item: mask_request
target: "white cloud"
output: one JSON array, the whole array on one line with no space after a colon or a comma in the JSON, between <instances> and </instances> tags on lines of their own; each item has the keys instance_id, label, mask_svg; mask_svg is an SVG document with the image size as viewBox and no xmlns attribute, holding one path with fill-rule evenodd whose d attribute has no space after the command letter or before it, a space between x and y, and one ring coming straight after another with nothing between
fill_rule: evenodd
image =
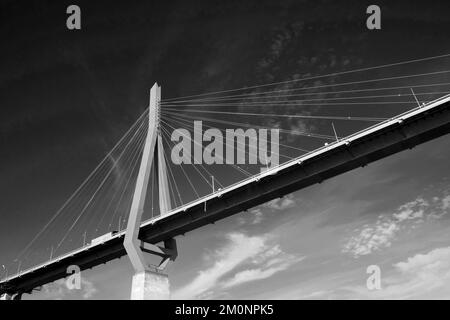
<instances>
[{"instance_id":1,"label":"white cloud","mask_svg":"<svg viewBox=\"0 0 450 320\"><path fill-rule=\"evenodd\" d=\"M442 199L442 210L446 210L450 208L450 195L448 195Z\"/></svg>"},{"instance_id":2,"label":"white cloud","mask_svg":"<svg viewBox=\"0 0 450 320\"><path fill-rule=\"evenodd\" d=\"M235 274L233 278L223 284L223 288L228 288L247 282L251 281L264 279L269 277L278 272L286 269L281 264L280 266L264 269L259 268L255 269L250 269L239 272Z\"/></svg>"},{"instance_id":3,"label":"white cloud","mask_svg":"<svg viewBox=\"0 0 450 320\"><path fill-rule=\"evenodd\" d=\"M291 255L283 254L283 258L278 257L268 260L264 266L259 268L251 269L244 270L237 273L230 279L222 283L222 288L228 288L236 286L247 282L269 278L276 273L282 271L286 270L294 264L304 259L304 257L297 258Z\"/></svg>"},{"instance_id":4,"label":"white cloud","mask_svg":"<svg viewBox=\"0 0 450 320\"><path fill-rule=\"evenodd\" d=\"M450 247L436 248L424 254L417 254L403 261L393 265L394 269L392 273L387 277L381 277L382 285L381 290L369 291L365 288L361 287L349 289L352 294L356 294L359 297L364 297L374 299L450 299Z\"/></svg>"},{"instance_id":5,"label":"white cloud","mask_svg":"<svg viewBox=\"0 0 450 320\"><path fill-rule=\"evenodd\" d=\"M184 287L176 291L173 296L179 299L186 299L193 298L207 291L214 286L221 277L232 270L244 261L264 250L265 244L264 245L265 240L261 237L248 237L243 234L237 233L228 234L229 243L215 254L216 261L213 266L205 270L199 272L196 278L190 283Z\"/></svg>"},{"instance_id":6,"label":"white cloud","mask_svg":"<svg viewBox=\"0 0 450 320\"><path fill-rule=\"evenodd\" d=\"M391 215L380 215L374 224L367 224L363 226L362 230L356 229L357 234L349 238L343 246L342 252L350 254L357 258L391 246L392 242L397 237L397 233L412 222L416 224L423 223L425 219L438 219L447 213L448 206L446 206L449 196L444 197L434 197L432 201L428 201L420 197L412 201L402 205ZM442 205L436 205L436 203L442 203Z\"/></svg>"},{"instance_id":7,"label":"white cloud","mask_svg":"<svg viewBox=\"0 0 450 320\"><path fill-rule=\"evenodd\" d=\"M423 218L424 214L424 210L429 207L430 204L422 198L417 198L417 199L411 202L409 202L399 207L396 213L393 214L393 217L399 222L401 222L405 220L411 220L419 218Z\"/></svg>"},{"instance_id":8,"label":"white cloud","mask_svg":"<svg viewBox=\"0 0 450 320\"><path fill-rule=\"evenodd\" d=\"M281 211L295 206L296 203L292 194L291 194L281 198L277 198L266 203L263 206L272 210L274 210Z\"/></svg>"},{"instance_id":9,"label":"white cloud","mask_svg":"<svg viewBox=\"0 0 450 320\"><path fill-rule=\"evenodd\" d=\"M266 235L260 236L250 236L240 233L232 233L227 235L227 244L222 248L214 253L210 260L215 260L213 265L199 272L197 276L188 284L174 292L173 297L177 299L188 299L209 297L213 296L214 292L233 287L243 283L267 278L280 271L285 270L293 264L299 261L295 256L284 253L278 245L269 245L270 236ZM240 266L246 265L250 267L246 270L241 270L227 279L221 280ZM253 267L258 264L258 268Z\"/></svg>"},{"instance_id":10,"label":"white cloud","mask_svg":"<svg viewBox=\"0 0 450 320\"><path fill-rule=\"evenodd\" d=\"M380 265L381 271L381 290L369 290L366 285L366 278L354 277L360 271L363 275L367 266L361 266L343 273L328 273L317 278L313 281L301 283L297 286L293 286L269 293L271 298L275 296L279 299L393 299L450 299L450 247L440 247L424 253L415 254L410 257L391 265Z\"/></svg>"},{"instance_id":11,"label":"white cloud","mask_svg":"<svg viewBox=\"0 0 450 320\"><path fill-rule=\"evenodd\" d=\"M259 209L253 209L249 212L253 215L253 221L252 219L251 224L259 224L263 219L263 212Z\"/></svg>"},{"instance_id":12,"label":"white cloud","mask_svg":"<svg viewBox=\"0 0 450 320\"><path fill-rule=\"evenodd\" d=\"M95 287L92 282L91 282L87 280L83 279L81 280L82 290L82 298L85 299L89 299L93 297L95 293L97 293L98 290Z\"/></svg>"},{"instance_id":13,"label":"white cloud","mask_svg":"<svg viewBox=\"0 0 450 320\"><path fill-rule=\"evenodd\" d=\"M413 274L421 272L425 270L428 272L431 270L437 270L442 268L442 264L450 264L450 246L445 248L438 248L431 251L425 254L417 254L413 257L409 257L406 261L397 263L393 266L397 269L403 273L408 273Z\"/></svg>"},{"instance_id":14,"label":"white cloud","mask_svg":"<svg viewBox=\"0 0 450 320\"><path fill-rule=\"evenodd\" d=\"M81 278L81 289L68 289L66 283L66 279L62 279L58 280L53 283L43 286L43 291L45 295L45 299L54 300L62 300L70 298L75 299L89 299L93 297L98 291L92 282L86 279Z\"/></svg>"},{"instance_id":15,"label":"white cloud","mask_svg":"<svg viewBox=\"0 0 450 320\"><path fill-rule=\"evenodd\" d=\"M296 204L293 194L290 194L282 198L277 198L270 201L258 207L254 208L249 211L250 215L249 218L245 218L239 217L238 223L241 225L247 224L256 225L264 221L264 214L266 210L262 209L268 209L271 211L282 211L294 207Z\"/></svg>"},{"instance_id":16,"label":"white cloud","mask_svg":"<svg viewBox=\"0 0 450 320\"><path fill-rule=\"evenodd\" d=\"M390 246L392 240L395 236L395 234L400 228L397 222L388 218L379 217L379 218L374 225L363 228L358 235L351 237L345 245L342 251L346 253L349 253L356 257L369 254L376 250Z\"/></svg>"}]
</instances>

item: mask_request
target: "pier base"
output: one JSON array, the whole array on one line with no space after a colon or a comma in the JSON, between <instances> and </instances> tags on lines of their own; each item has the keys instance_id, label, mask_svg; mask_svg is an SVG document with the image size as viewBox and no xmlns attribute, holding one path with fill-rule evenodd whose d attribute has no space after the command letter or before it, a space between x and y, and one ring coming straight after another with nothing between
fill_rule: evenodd
<instances>
[{"instance_id":1,"label":"pier base","mask_svg":"<svg viewBox=\"0 0 450 320\"><path fill-rule=\"evenodd\" d=\"M166 300L170 299L170 288L168 275L162 273L151 271L146 271L137 273L133 276L132 283L131 296L131 300Z\"/></svg>"},{"instance_id":2,"label":"pier base","mask_svg":"<svg viewBox=\"0 0 450 320\"><path fill-rule=\"evenodd\" d=\"M0 296L0 300L12 300L12 296L8 294L3 294Z\"/></svg>"},{"instance_id":3,"label":"pier base","mask_svg":"<svg viewBox=\"0 0 450 320\"><path fill-rule=\"evenodd\" d=\"M18 293L20 294L15 294L13 295L5 293L0 296L0 301L3 300L21 300L22 294Z\"/></svg>"}]
</instances>

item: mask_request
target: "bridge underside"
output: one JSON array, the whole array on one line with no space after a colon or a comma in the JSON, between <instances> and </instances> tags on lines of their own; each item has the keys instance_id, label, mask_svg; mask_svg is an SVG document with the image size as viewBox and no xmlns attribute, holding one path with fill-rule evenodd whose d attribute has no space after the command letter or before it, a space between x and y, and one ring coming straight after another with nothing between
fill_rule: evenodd
<instances>
[{"instance_id":1,"label":"bridge underside","mask_svg":"<svg viewBox=\"0 0 450 320\"><path fill-rule=\"evenodd\" d=\"M139 238L153 244L172 238L274 199L312 185L401 151L444 135L450 132L450 102L446 102L428 111L418 114L394 125L377 131L370 135L362 137L348 145L343 145L323 153L300 164L284 169L275 175L267 176L258 181L246 185L241 188L225 193L221 196L207 200L206 209L204 203L189 207L182 211L141 227ZM25 293L30 292L35 288L66 276L66 267L73 264L79 266L81 270L88 269L122 256L126 254L123 244L123 235L107 242L103 245L97 246L34 271L12 279L5 283L0 284L0 294L7 293Z\"/></svg>"}]
</instances>

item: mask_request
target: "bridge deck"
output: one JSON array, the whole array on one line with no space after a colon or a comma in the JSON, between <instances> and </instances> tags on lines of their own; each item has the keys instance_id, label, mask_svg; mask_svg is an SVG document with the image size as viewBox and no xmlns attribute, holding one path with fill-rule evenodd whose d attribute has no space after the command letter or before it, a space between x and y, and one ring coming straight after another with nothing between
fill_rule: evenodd
<instances>
[{"instance_id":1,"label":"bridge deck","mask_svg":"<svg viewBox=\"0 0 450 320\"><path fill-rule=\"evenodd\" d=\"M141 223L140 238L151 243L157 243L169 238L178 236L200 227L301 189L385 157L446 134L450 132L450 94L421 106L316 150L286 163L180 207L162 216ZM67 276L66 269L68 265L78 265L82 271L121 257L126 254L123 245L123 230L102 244L90 244L10 277L0 282L0 293L21 293L30 292L35 288Z\"/></svg>"}]
</instances>

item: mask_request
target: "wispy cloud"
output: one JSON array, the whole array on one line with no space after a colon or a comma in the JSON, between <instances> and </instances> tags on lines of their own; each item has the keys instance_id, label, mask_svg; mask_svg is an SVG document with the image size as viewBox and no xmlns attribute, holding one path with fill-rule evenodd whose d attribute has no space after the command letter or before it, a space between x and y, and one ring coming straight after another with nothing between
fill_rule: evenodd
<instances>
[{"instance_id":1,"label":"wispy cloud","mask_svg":"<svg viewBox=\"0 0 450 320\"><path fill-rule=\"evenodd\" d=\"M390 246L392 240L395 236L395 234L400 228L397 222L393 219L380 216L374 225L365 225L361 231L355 236L351 237L345 245L342 251L345 253L349 253L356 257L369 254L376 250Z\"/></svg>"},{"instance_id":2,"label":"wispy cloud","mask_svg":"<svg viewBox=\"0 0 450 320\"><path fill-rule=\"evenodd\" d=\"M272 210L284 210L293 207L296 203L293 195L291 194L281 198L277 198L264 204L263 207L268 208Z\"/></svg>"},{"instance_id":3,"label":"wispy cloud","mask_svg":"<svg viewBox=\"0 0 450 320\"><path fill-rule=\"evenodd\" d=\"M282 198L277 198L270 201L258 207L254 208L249 211L250 215L250 219L241 218L239 222L242 225L248 223L254 225L258 224L264 221L265 213L270 212L283 211L296 206L296 201L292 193Z\"/></svg>"},{"instance_id":4,"label":"wispy cloud","mask_svg":"<svg viewBox=\"0 0 450 320\"><path fill-rule=\"evenodd\" d=\"M187 299L211 297L215 292L220 293L220 290L227 289L248 282L267 278L272 276L276 273L285 270L301 259L282 251L279 245L270 244L272 238L268 235L258 236L248 236L242 233L231 233L227 235L227 243L213 254L210 260L215 260L214 264L199 272L197 276L188 284L174 292L173 297L179 299ZM236 270L241 266L247 268L243 270ZM231 272L236 271L232 276Z\"/></svg>"},{"instance_id":5,"label":"wispy cloud","mask_svg":"<svg viewBox=\"0 0 450 320\"><path fill-rule=\"evenodd\" d=\"M435 197L431 200L426 200L421 197L416 198L415 200L401 205L393 214L387 215L379 215L376 221L371 224L365 224L361 229L354 229L355 235L350 237L343 246L342 252L351 254L356 258L373 253L384 248L390 247L400 231L408 226L420 224L429 219L437 219L448 213L449 205L448 206L449 195L441 197Z\"/></svg>"},{"instance_id":6,"label":"wispy cloud","mask_svg":"<svg viewBox=\"0 0 450 320\"><path fill-rule=\"evenodd\" d=\"M405 259L390 266L381 266L381 290L369 290L366 285L365 278L355 280L354 276L358 269L349 272L333 274L328 274L321 278L314 281L314 284L309 283L305 283L277 292L278 298L317 299L450 299L450 247L441 247L422 253L415 254ZM272 298L276 293L271 293Z\"/></svg>"},{"instance_id":7,"label":"wispy cloud","mask_svg":"<svg viewBox=\"0 0 450 320\"><path fill-rule=\"evenodd\" d=\"M445 196L447 197L442 198L441 203L442 201L442 210L445 210L450 209L450 195Z\"/></svg>"},{"instance_id":8,"label":"wispy cloud","mask_svg":"<svg viewBox=\"0 0 450 320\"><path fill-rule=\"evenodd\" d=\"M382 286L381 290L369 291L365 288L361 287L354 287L349 289L353 295L374 299L416 299L420 298L429 299L450 299L450 247L444 247L435 249L423 254L417 254L393 265L394 269L392 273L387 277L382 278Z\"/></svg>"},{"instance_id":9,"label":"wispy cloud","mask_svg":"<svg viewBox=\"0 0 450 320\"><path fill-rule=\"evenodd\" d=\"M304 259L304 257L296 257L292 255L287 254L281 251L278 246L277 246L272 249L272 253L276 252L273 257L266 260L260 267L256 268L251 268L238 272L231 278L221 283L222 288L229 288L248 282L265 279L270 277L279 272L286 270L294 264Z\"/></svg>"},{"instance_id":10,"label":"wispy cloud","mask_svg":"<svg viewBox=\"0 0 450 320\"><path fill-rule=\"evenodd\" d=\"M251 222L251 224L258 224L262 222L264 217L264 214L262 210L258 208L254 209L253 209L249 212L252 214L253 218ZM245 221L244 222L245 224Z\"/></svg>"},{"instance_id":11,"label":"wispy cloud","mask_svg":"<svg viewBox=\"0 0 450 320\"><path fill-rule=\"evenodd\" d=\"M59 300L72 298L73 299L91 299L98 291L92 282L86 279L82 278L81 281L81 289L69 289L66 284L66 279L61 279L51 284L46 285L42 288L45 295L45 299L55 300Z\"/></svg>"}]
</instances>

